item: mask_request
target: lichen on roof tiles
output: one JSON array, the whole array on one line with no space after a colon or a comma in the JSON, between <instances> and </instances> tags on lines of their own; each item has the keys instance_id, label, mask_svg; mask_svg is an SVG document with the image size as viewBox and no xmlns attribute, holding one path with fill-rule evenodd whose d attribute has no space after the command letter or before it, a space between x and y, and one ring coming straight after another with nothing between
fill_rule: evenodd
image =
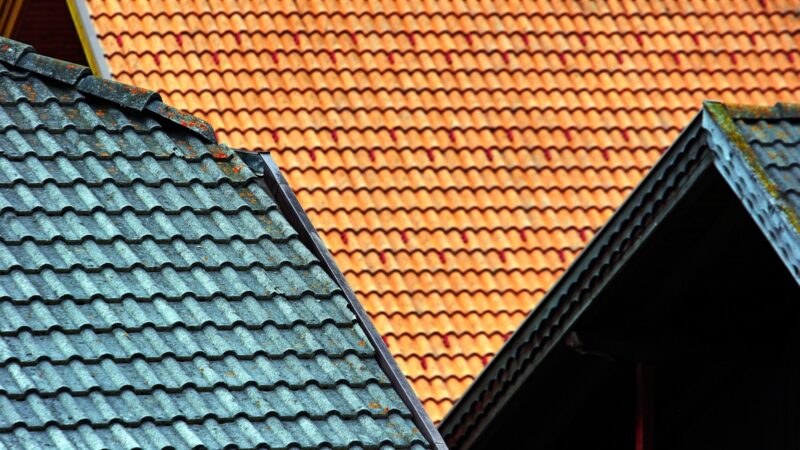
<instances>
[{"instance_id":1,"label":"lichen on roof tiles","mask_svg":"<svg viewBox=\"0 0 800 450\"><path fill-rule=\"evenodd\" d=\"M795 100L800 92L797 1L564 1L358 1L239 2L87 0L96 31L114 77L160 91L169 102L204 118L234 147L270 151L298 191L298 195L434 419L440 419L502 343L497 337L513 331L678 134L706 98L750 104ZM547 262L532 271L528 264L545 250ZM468 324L472 335L462 337L455 332ZM487 253L464 253L474 247Z\"/></svg>"},{"instance_id":2,"label":"lichen on roof tiles","mask_svg":"<svg viewBox=\"0 0 800 450\"><path fill-rule=\"evenodd\" d=\"M800 142L799 117L800 105L780 103L772 106L727 105L708 101L705 106L732 146L741 154L749 169L761 186L769 195L790 224L795 233L800 233L800 187L797 169L800 162L795 149Z\"/></svg>"},{"instance_id":3,"label":"lichen on roof tiles","mask_svg":"<svg viewBox=\"0 0 800 450\"><path fill-rule=\"evenodd\" d=\"M154 93L89 76L85 70L37 55L20 44L0 38L0 49L6 49L0 67L0 255L0 448L322 448L429 448L410 411L376 358L376 352L343 292L301 240L255 174L231 150L204 133L211 127L160 102Z\"/></svg>"}]
</instances>

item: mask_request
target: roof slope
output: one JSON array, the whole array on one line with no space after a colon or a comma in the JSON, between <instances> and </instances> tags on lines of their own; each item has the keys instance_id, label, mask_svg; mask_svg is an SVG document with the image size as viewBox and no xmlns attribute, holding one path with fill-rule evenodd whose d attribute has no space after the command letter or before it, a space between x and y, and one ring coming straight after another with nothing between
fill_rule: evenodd
<instances>
[{"instance_id":1,"label":"roof slope","mask_svg":"<svg viewBox=\"0 0 800 450\"><path fill-rule=\"evenodd\" d=\"M773 107L755 107L707 102L701 112L604 228L520 327L441 424L442 433L452 448L468 448L490 424L494 416L510 400L593 300L621 268L683 194L688 191L703 171L715 167L738 197L796 280L800 284L800 153L800 104L777 104Z\"/></svg>"},{"instance_id":2,"label":"roof slope","mask_svg":"<svg viewBox=\"0 0 800 450\"><path fill-rule=\"evenodd\" d=\"M88 69L35 54L30 47L0 37L0 261L0 448L253 448L379 447L420 448L428 446L389 378L379 366L375 351L342 291L300 239L252 171L229 148L215 143L211 127L162 103L156 93L90 76Z\"/></svg>"},{"instance_id":3,"label":"roof slope","mask_svg":"<svg viewBox=\"0 0 800 450\"><path fill-rule=\"evenodd\" d=\"M433 2L384 0L268 2L258 1L86 0L110 70L117 79L163 91L171 102L211 122L225 139L239 147L272 151L335 257L433 417L440 418L635 185L706 97L745 103L791 101L800 93L797 1L678 1L506 1L472 0Z\"/></svg>"},{"instance_id":4,"label":"roof slope","mask_svg":"<svg viewBox=\"0 0 800 450\"><path fill-rule=\"evenodd\" d=\"M725 105L708 102L705 107L708 112L703 118L705 127L715 139L710 142L715 155L715 164L764 233L794 277L800 282L800 150L800 104L778 104L773 107L757 107L737 105Z\"/></svg>"}]
</instances>

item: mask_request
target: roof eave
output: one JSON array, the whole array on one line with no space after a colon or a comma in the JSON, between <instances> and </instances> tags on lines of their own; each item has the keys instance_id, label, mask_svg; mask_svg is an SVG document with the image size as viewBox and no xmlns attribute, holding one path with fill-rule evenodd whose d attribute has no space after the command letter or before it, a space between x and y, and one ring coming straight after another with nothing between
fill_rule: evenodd
<instances>
[{"instance_id":1,"label":"roof eave","mask_svg":"<svg viewBox=\"0 0 800 450\"><path fill-rule=\"evenodd\" d=\"M614 277L617 271L653 231L701 175L711 167L712 154L699 151L702 113L697 115L645 178L585 249L513 335L455 405L441 423L440 430L452 447L456 441L459 449L470 449L496 415L512 397L529 375L563 337L566 331L589 305L598 292ZM473 409L480 404L481 412L471 415Z\"/></svg>"}]
</instances>

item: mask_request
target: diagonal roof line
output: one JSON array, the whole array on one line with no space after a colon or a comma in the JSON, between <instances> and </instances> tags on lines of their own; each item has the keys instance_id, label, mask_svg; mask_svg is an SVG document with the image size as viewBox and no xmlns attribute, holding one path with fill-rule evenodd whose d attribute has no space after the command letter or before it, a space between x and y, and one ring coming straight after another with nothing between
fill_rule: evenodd
<instances>
[{"instance_id":1,"label":"diagonal roof line","mask_svg":"<svg viewBox=\"0 0 800 450\"><path fill-rule=\"evenodd\" d=\"M586 248L504 345L493 359L478 376L440 424L440 430L450 445L459 448L468 448L487 426L495 411L508 402L521 385L523 381L548 354L570 322L575 320L596 291L610 279L621 261L632 254L643 234L651 232L659 221L642 217L651 214L655 217L653 205L656 201L683 195L689 186L676 191L676 173L693 181L712 164L709 154L699 155L696 149L686 148L688 142L696 139L701 127L702 112L696 116L670 149L666 151L650 172L589 244ZM663 216L669 208L669 203L659 206L658 216Z\"/></svg>"},{"instance_id":2,"label":"diagonal roof line","mask_svg":"<svg viewBox=\"0 0 800 450\"><path fill-rule=\"evenodd\" d=\"M753 149L732 121L736 119L763 119L796 118L800 117L798 105L778 104L771 108L755 107L740 105L727 105L716 102L704 102L703 126L710 134L709 145L715 156L714 163L720 173L735 193L796 280L800 284L800 224L797 213L780 193L780 189L770 177L758 161Z\"/></svg>"},{"instance_id":3,"label":"diagonal roof line","mask_svg":"<svg viewBox=\"0 0 800 450\"><path fill-rule=\"evenodd\" d=\"M359 366L362 363L344 362L360 375L379 375L382 370L388 375L387 380L380 376L369 379L371 384L379 387L378 392L363 390L370 398L361 398L360 393L346 392L342 394L343 404L338 404L339 400L313 399L309 397L310 406L286 400L273 404L269 401L253 403L256 412L251 414L250 404L236 399L222 399L220 408L199 403L193 406L190 419L161 404L154 406L152 410L135 411L127 416L114 410L110 412L93 404L81 412L83 415L81 420L90 420L93 435L86 442L102 442L109 430L108 424L121 423L127 428L122 438L127 446L136 439L134 431L153 424L165 430L138 436L159 448L170 440L173 422L180 427L189 426L199 429L206 417L217 425L223 424L227 428L219 433L198 434L191 430L179 436L191 444L205 444L214 447L214 442L261 442L263 445L274 437L276 442L287 442L286 447L316 447L318 445L338 448L342 446L390 447L394 440L399 447L426 448L432 444L436 449L447 449L419 402L388 356L388 352L349 288L342 284L342 273L335 266L323 267L328 273L322 273L321 265L332 264L332 259L294 197L284 194L292 192L275 165L270 173L276 174L276 179L284 183L278 187L284 195L278 198L292 201L296 209L286 208L286 214L275 209L276 198L271 198L264 180L254 175L227 146L217 143L214 130L204 121L164 104L158 93L94 76L88 68L36 54L32 46L0 37L0 74L10 87L3 85L3 95L21 106L19 109L30 114L5 119L4 128L10 135L59 133L83 134L84 136L98 131L99 134L110 130L117 138L135 136L135 149L131 150L132 156L121 151L118 155L113 149L119 141L74 145L66 151L62 149L40 148L41 141L35 144L12 141L6 150L15 156L14 163L20 165L29 154L42 161L60 151L70 156L79 156L71 160L80 166L84 162L83 155L98 155L101 160L115 160L121 154L124 161L111 168L116 172L102 168L92 168L95 172L75 175L80 171L71 166L67 173L80 181L73 183L82 188L93 184L85 181L85 178L108 180L106 173L136 172L137 168L130 168L126 165L128 161L139 161L134 158L141 155L155 155L156 150L163 150L170 158L152 158L158 164L165 164L151 170L154 180L152 187L144 181L136 183L152 190L137 193L136 200L129 201L127 191L121 191L129 188L121 177L108 183L119 189L84 202L83 197L73 200L81 194L62 194L69 209L71 203L81 203L81 212L103 212L123 210L128 205L138 213L150 214L153 211L161 212L166 208L176 212L188 206L193 212L210 210L209 204L232 204L228 210L237 214L241 211L269 211L275 216L265 217L264 223L276 226L283 235L291 235L295 245L284 250L283 248L257 249L254 247L238 248L239 253L255 252L249 255L253 258L270 258L271 255L285 258L296 272L259 276L258 274L242 279L237 273L224 280L212 280L207 274L216 269L218 261L213 249L205 251L210 258L203 259L204 263L194 264L204 253L175 256L177 264L170 259L173 256L162 254L152 268L165 267L162 260L168 260L164 264L180 265L181 269L197 267L201 276L187 275L187 270L174 270L180 274L172 278L153 278L150 273L160 273L161 269L148 272L141 278L126 276L128 278L109 283L86 279L72 291L65 287L66 271L74 266L73 261L81 258L70 254L70 258L63 258L56 265L62 269L54 278L37 277L36 286L13 281L14 289L2 291L5 299L13 302L15 299L47 298L49 307L58 307L58 300L78 295L83 300L103 298L104 299L131 294L150 300L158 295L168 293L174 296L193 295L198 293L208 299L219 295L228 299L239 295L250 295L254 286L264 288L267 293L276 293L285 297L296 295L336 296L336 303L330 302L330 307L347 317L347 323L356 325L350 312L357 317L358 326L351 327L352 333L311 336L301 329L318 329L313 325L324 322L338 329L337 325L323 318L324 315L333 313L310 308L306 312L313 320L304 325L300 318L293 321L289 312L276 313L274 317L285 314L286 324L292 326L299 323L296 340L287 340L279 333L275 336L251 336L249 326L259 327L259 316L271 317L274 312L265 310L254 314L252 308L230 313L245 318L235 323L244 323L245 337L233 336L231 321L218 321L212 316L211 328L216 331L208 343L202 345L193 340L198 335L197 323L205 323L205 317L211 317L203 311L185 320L180 314L185 311L173 312L164 316L160 325L148 321L151 318L138 315L131 322L120 319L118 323L124 323L124 329L143 335L146 331L162 332L158 328L164 325L165 334L172 333L172 325L191 334L179 339L172 336L157 336L158 344L151 344L145 350L136 349L137 342L109 349L101 345L96 352L87 355L92 364L100 364L103 358L126 364L134 359L145 360L145 364L157 363L156 358L169 354L171 359L179 362L190 362L196 357L232 358L237 362L253 359L264 349L274 345L281 357L292 357L302 351L306 357L335 356L349 352L370 366ZM63 363L74 357L84 358L83 351L93 352L70 342L63 348L52 345L48 340L44 344L37 343L33 355L36 357L23 360L15 352L17 347L5 345L3 352L13 355L7 359L14 364L30 366L56 357ZM212 172L209 181L189 175L193 198L182 198L182 192L168 192L164 198L152 193L162 185L174 186L174 178L179 176L168 166L173 162L171 155L184 157L195 165L191 170L206 174ZM271 417L271 410L278 411L282 407L291 412L284 415L288 419L297 422L296 428L264 431L253 426L236 429L230 423L241 420L248 423L262 422ZM44 424L52 422L46 416L28 418L4 426L5 430L24 430L25 433L38 433L36 439L55 442L57 447L60 436L53 438ZM107 256L101 248L92 263L104 268L110 261L115 268L135 267L144 258L138 253L126 247L125 254ZM42 190L46 179L50 186L58 183L49 181L55 177L47 168L38 171L28 179L18 173L18 168L4 169L14 173L7 184L14 184L18 179L21 186ZM72 109L63 113L65 120L56 123L51 119L49 107L77 108L76 103L88 111L79 111L99 121L95 129L78 120L71 120ZM41 205L53 200L52 194L43 200L36 196L30 203L22 201L28 209L20 209L21 216L41 209ZM197 218L193 216L187 222L170 223L164 229L190 233L195 225L190 223ZM38 333L48 328L53 319L52 314L44 319L36 318L36 336L50 337L49 333ZM68 323L63 334L73 337L81 320L94 326L95 322L80 317ZM336 423L340 418L339 409L357 413L347 415L355 425L347 430ZM297 373L311 380L303 386L319 385L320 375L299 367ZM270 376L282 382L291 380L291 371L273 370ZM56 226L29 231L28 236L33 236L34 232L47 236L61 232ZM21 325L14 321L3 322L6 331L18 331L30 326L26 322ZM306 234L314 239L312 245L299 239L292 229L311 230ZM59 430L77 435L74 422L58 422ZM237 226L226 219L218 227L221 233L228 234ZM210 156L204 160L214 159L214 168L198 167L199 155ZM254 225L255 217L249 222L241 222L246 227L255 227L260 234L267 231L260 220ZM158 386L148 377L140 382L149 395ZM146 142L137 138L148 133L158 133L161 140L154 143L148 139ZM53 407L47 406L36 410L36 414L55 415ZM126 228L124 232L132 234L149 226L140 224ZM245 385L237 373L223 375L240 384L237 387ZM43 380L56 386L64 384L57 372L52 380ZM16 446L17 433L0 433ZM23 256L10 256L3 265L12 266ZM212 375L203 375L204 367L199 370L205 388ZM9 235L20 232L27 224L17 223ZM113 379L114 387L128 381L125 376ZM225 180L226 190L216 189L216 180ZM377 401L369 402L371 398L388 399L391 401L382 403L390 406L382 406ZM103 223L97 227L106 233L105 227L116 227L116 224ZM316 262L310 253L315 253L328 259ZM309 424L316 429L309 431L308 424L302 421L322 421L321 424ZM343 439L344 444L331 443L330 438ZM198 222L197 228L202 232L208 224ZM158 248L153 253L169 253L171 250ZM235 184L231 180L242 183L232 191L227 188ZM41 96L35 89L40 88L50 94ZM141 180L146 179L137 172L132 179ZM83 222L69 225L83 230ZM272 333L270 330L279 328L271 325L262 334ZM301 228L294 223L296 220L305 220ZM331 422L335 428L320 428ZM306 267L307 259L311 259L311 270ZM271 391L264 391L258 395L269 396ZM317 395L311 387L308 396ZM13 406L9 417L18 411ZM351 335L358 341L347 342ZM372 444L364 444L365 439L373 440ZM43 239L47 245L56 241ZM122 389L112 389L110 392L119 393ZM291 256L289 252L297 251L299 255ZM97 273L80 269L81 273ZM241 354L236 346L247 351ZM39 448L35 441L30 448ZM40 260L34 260L31 265L39 264ZM120 439L116 434L108 439ZM173 341L181 341L173 348ZM382 409L382 412L371 411L371 409ZM47 90L53 88L58 95ZM262 371L273 367L260 367ZM337 371L335 367L329 367L330 371ZM118 228L110 233L120 233ZM393 390L385 387L391 383ZM361 411L368 411L368 415L361 414ZM368 348L368 340L374 347ZM221 255L220 258L228 258L228 255ZM131 284L121 287L117 284ZM123 272L114 268L115 273ZM23 362L13 363L15 359ZM185 345L182 340L190 341ZM129 411L137 408L126 408Z\"/></svg>"},{"instance_id":4,"label":"diagonal roof line","mask_svg":"<svg viewBox=\"0 0 800 450\"><path fill-rule=\"evenodd\" d=\"M104 79L112 79L105 55L93 26L89 12L85 0L67 0L67 4L89 64L94 74Z\"/></svg>"},{"instance_id":5,"label":"diagonal roof line","mask_svg":"<svg viewBox=\"0 0 800 450\"><path fill-rule=\"evenodd\" d=\"M683 195L691 189L699 175L713 169L717 170L745 207L796 280L800 285L800 222L794 209L786 200L778 187L758 160L754 150L733 121L741 119L754 121L774 119L800 118L800 106L780 104L770 107L757 107L730 105L707 101L700 112L606 225L512 336L444 419L440 428L449 444L461 448L469 448L489 425L497 411L506 404L574 322L651 232L657 228L661 220Z\"/></svg>"},{"instance_id":6,"label":"diagonal roof line","mask_svg":"<svg viewBox=\"0 0 800 450\"><path fill-rule=\"evenodd\" d=\"M209 120L236 149L269 150L293 185L304 186L296 193L370 315L433 418L437 423L504 341L502 337L454 339L452 331L470 327L507 336L541 298L557 277L520 271L534 255L506 256L498 246L583 248L696 111L696 102L705 97L789 99L796 88L790 65L797 54L789 39L797 33L785 11L746 3L720 15L712 6L700 8L696 15L718 19L712 26L686 25L684 11L664 11L645 5L634 12L623 4L605 4L592 13L566 4L545 7L535 1L499 2L490 8L461 2L433 2L425 8L409 8L408 2L386 1L375 15L344 2L331 9L314 2L269 3L269 7L231 2L203 11L194 3L156 0L123 10L107 2L85 1L113 74L131 83L147 72L147 83L168 95L171 100ZM486 192L484 184L535 185L541 182L622 187L624 192ZM456 284L500 286L505 295L472 299ZM377 247L386 249L425 248L440 255L366 254L360 251ZM488 169L484 174L440 171L421 174L413 167L467 167L477 164ZM590 32L577 31L573 19L615 18ZM743 52L719 52L719 39L742 39ZM691 62L701 53L713 58L720 70L711 72ZM459 312L471 310L476 300L489 313L471 322ZM546 258L541 262L562 272L573 256ZM743 35L738 22L745 16L762 24L752 33ZM453 314L441 314L431 326L425 312L445 304ZM499 238L485 227L499 223L517 228ZM646 32L629 28L634 21L655 19L658 23ZM447 248L489 248L487 255L448 252ZM331 175L327 169L345 164L366 170ZM542 51L554 39L567 39L563 52ZM587 168L555 173L553 168L578 161ZM632 167L633 172L598 173L593 168ZM553 229L554 224L592 226L584 231ZM469 376L443 383L440 378L453 370ZM377 184L396 186L389 193L361 188ZM503 168L537 167L524 177ZM389 164L398 170L373 174L368 169ZM460 208L476 203L496 205L498 209ZM609 125L601 128L574 127L588 121ZM470 271L443 271L453 261ZM444 229L455 230L443 240L430 237ZM508 210L509 205L524 203L534 210ZM352 229L353 224L369 224L371 232ZM431 328L441 332L423 337L417 332ZM354 31L348 20L358 18L361 26ZM336 192L318 189L332 184L340 187ZM688 108L671 109L674 99ZM758 57L773 64L752 64ZM448 358L430 359L431 351ZM442 186L468 187L443 191ZM404 226L386 228L394 220ZM505 311L523 312L505 318ZM239 98L253 99L245 107ZM488 265L492 271L475 271Z\"/></svg>"},{"instance_id":7,"label":"diagonal roof line","mask_svg":"<svg viewBox=\"0 0 800 450\"><path fill-rule=\"evenodd\" d=\"M409 383L392 356L388 348L352 289L297 199L288 182L281 173L279 168L268 152L258 153L239 150L237 153L254 172L263 171L263 180L290 224L298 233L301 240L321 262L325 270L341 288L353 311L359 324L363 327L370 342L376 350L376 355L379 365L410 411L415 423L422 433L436 449L447 450L444 440Z\"/></svg>"}]
</instances>

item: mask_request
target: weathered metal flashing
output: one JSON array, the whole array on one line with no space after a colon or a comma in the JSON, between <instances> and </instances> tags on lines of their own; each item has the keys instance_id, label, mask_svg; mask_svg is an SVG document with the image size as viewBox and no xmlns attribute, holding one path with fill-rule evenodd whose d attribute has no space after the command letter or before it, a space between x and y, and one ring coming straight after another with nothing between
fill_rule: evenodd
<instances>
[{"instance_id":1,"label":"weathered metal flashing","mask_svg":"<svg viewBox=\"0 0 800 450\"><path fill-rule=\"evenodd\" d=\"M266 164L263 157L261 152L250 151L238 149L234 150L237 155L248 167L252 172L259 176L263 176L266 169ZM270 192L268 188L268 192Z\"/></svg>"},{"instance_id":2,"label":"weathered metal flashing","mask_svg":"<svg viewBox=\"0 0 800 450\"><path fill-rule=\"evenodd\" d=\"M705 101L703 107L706 112L704 122L708 126L720 131L722 139L727 140L739 150L746 160L748 165L757 176L763 186L767 189L771 196L778 198L778 188L757 161L757 159L752 149L733 122L733 118L724 104L712 101ZM756 117L760 114L767 115L762 108L754 107L749 107L749 113L746 117L751 118ZM740 118L742 115L741 106L737 111Z\"/></svg>"},{"instance_id":3,"label":"weathered metal flashing","mask_svg":"<svg viewBox=\"0 0 800 450\"><path fill-rule=\"evenodd\" d=\"M713 101L706 101L703 106L717 111L721 105L732 119L796 119L800 118L800 104L781 103L777 103L773 106L760 106L736 104L727 103L723 104Z\"/></svg>"},{"instance_id":4,"label":"weathered metal flashing","mask_svg":"<svg viewBox=\"0 0 800 450\"><path fill-rule=\"evenodd\" d=\"M521 386L522 380L527 378L562 339L569 328L586 309L599 291L611 281L621 267L637 250L639 246L658 226L666 215L688 191L695 181L712 166L710 154L700 152L699 134L701 122L699 114L681 134L672 149L668 150L620 209L613 215L579 257L510 338L440 424L440 430L450 446L464 450L472 448L491 421L491 417L507 403Z\"/></svg>"},{"instance_id":5,"label":"weathered metal flashing","mask_svg":"<svg viewBox=\"0 0 800 450\"><path fill-rule=\"evenodd\" d=\"M63 61L35 53L35 49L31 46L0 36L0 62L7 64L11 68L20 69L71 86L83 94L95 97L138 112L150 112L162 120L189 130L209 143L217 143L213 128L205 121L163 103L159 94L149 90L92 75L90 69L84 66Z\"/></svg>"},{"instance_id":6,"label":"weathered metal flashing","mask_svg":"<svg viewBox=\"0 0 800 450\"><path fill-rule=\"evenodd\" d=\"M781 197L779 188L774 181L766 172L764 168L759 162L753 149L739 131L733 122L733 118L756 120L764 120L781 118L787 119L800 117L794 115L800 113L800 105L788 105L779 103L772 107L758 107L738 105L729 106L716 102L704 102L704 109L705 113L704 125L719 138L714 141L723 146L732 145L744 159L750 173L754 174L759 184L772 198L770 204L776 205L789 222L796 233L800 233L800 217ZM786 112L786 116L780 115ZM731 159L735 156L731 154Z\"/></svg>"},{"instance_id":7,"label":"weathered metal flashing","mask_svg":"<svg viewBox=\"0 0 800 450\"><path fill-rule=\"evenodd\" d=\"M439 431L433 423L402 372L389 351L366 311L357 299L354 292L339 269L329 251L309 219L277 165L268 153L237 151L241 159L257 174L261 173L268 191L273 197L289 223L298 233L301 240L321 262L324 269L338 285L348 301L357 320L365 331L370 343L376 350L376 354L379 365L387 376L405 404L409 409L419 430L436 450L446 450L447 446Z\"/></svg>"}]
</instances>

